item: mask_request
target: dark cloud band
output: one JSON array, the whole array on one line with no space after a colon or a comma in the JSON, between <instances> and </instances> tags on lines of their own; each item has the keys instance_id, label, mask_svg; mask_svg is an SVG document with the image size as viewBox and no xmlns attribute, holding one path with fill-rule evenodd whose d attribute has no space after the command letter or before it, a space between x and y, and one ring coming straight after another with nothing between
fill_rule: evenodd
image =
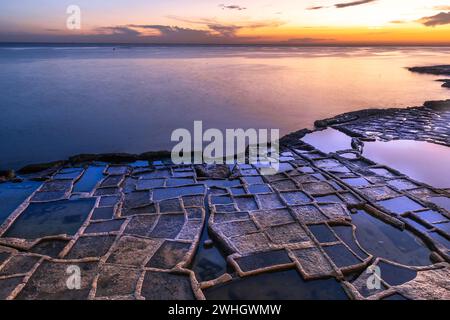
<instances>
[{"instance_id":1,"label":"dark cloud band","mask_svg":"<svg viewBox=\"0 0 450 320\"><path fill-rule=\"evenodd\" d=\"M450 24L450 12L442 12L438 14L433 16L425 17L422 18L417 21L419 22L426 26L433 27L443 25Z\"/></svg>"}]
</instances>

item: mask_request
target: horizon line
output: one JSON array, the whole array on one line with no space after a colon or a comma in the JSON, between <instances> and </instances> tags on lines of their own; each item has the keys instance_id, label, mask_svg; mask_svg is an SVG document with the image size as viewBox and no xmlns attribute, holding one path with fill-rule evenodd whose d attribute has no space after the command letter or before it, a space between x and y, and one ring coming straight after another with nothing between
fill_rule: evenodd
<instances>
[{"instance_id":1,"label":"horizon line","mask_svg":"<svg viewBox=\"0 0 450 320\"><path fill-rule=\"evenodd\" d=\"M292 47L450 47L450 43L391 43L326 43L276 43L230 43L152 43L119 42L52 42L36 41L32 42L10 41L4 42L0 41L0 46L21 45L43 45L54 46L58 45L75 46L140 46L215 46L239 46L243 47L248 46L252 46L256 47L261 46Z\"/></svg>"}]
</instances>

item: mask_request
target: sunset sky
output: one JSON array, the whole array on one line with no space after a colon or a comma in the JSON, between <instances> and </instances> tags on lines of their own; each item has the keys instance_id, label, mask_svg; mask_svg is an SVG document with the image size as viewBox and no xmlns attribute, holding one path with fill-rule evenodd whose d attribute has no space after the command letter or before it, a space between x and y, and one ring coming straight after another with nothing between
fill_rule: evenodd
<instances>
[{"instance_id":1,"label":"sunset sky","mask_svg":"<svg viewBox=\"0 0 450 320\"><path fill-rule=\"evenodd\" d=\"M14 1L1 1L0 8L0 42L82 42L125 43L202 43L245 44L261 43L310 45L337 44L433 44L450 45L450 0L236 0L231 1L217 0L72 0L68 1L54 0L28 0ZM81 30L66 29L67 9L68 5L77 5L81 10Z\"/></svg>"}]
</instances>

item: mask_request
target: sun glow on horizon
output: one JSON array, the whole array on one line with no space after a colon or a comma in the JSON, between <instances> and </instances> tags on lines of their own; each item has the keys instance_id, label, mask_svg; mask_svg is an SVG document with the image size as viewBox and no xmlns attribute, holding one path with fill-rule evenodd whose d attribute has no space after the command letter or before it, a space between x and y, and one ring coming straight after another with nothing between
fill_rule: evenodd
<instances>
[{"instance_id":1,"label":"sun glow on horizon","mask_svg":"<svg viewBox=\"0 0 450 320\"><path fill-rule=\"evenodd\" d=\"M119 42L142 43L253 43L320 44L450 44L450 6L444 4L446 0L427 0L426 4L421 0L370 0L366 1L338 0L286 0L272 1L238 0L231 2L224 1L198 0L149 1L139 0L96 1L78 0L82 15L82 30L73 31L64 29L68 1L44 0L38 5L33 0L25 0L18 3L12 1L2 5L0 16L0 42Z\"/></svg>"}]
</instances>

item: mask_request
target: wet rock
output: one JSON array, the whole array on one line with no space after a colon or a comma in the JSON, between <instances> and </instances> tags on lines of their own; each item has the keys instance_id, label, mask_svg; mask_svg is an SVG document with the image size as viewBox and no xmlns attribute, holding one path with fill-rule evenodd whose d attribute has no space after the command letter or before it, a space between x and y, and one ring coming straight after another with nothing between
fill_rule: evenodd
<instances>
[{"instance_id":1,"label":"wet rock","mask_svg":"<svg viewBox=\"0 0 450 320\"><path fill-rule=\"evenodd\" d=\"M111 165L106 169L106 174L113 176L117 175L120 176L124 175L128 173L129 173L130 168L128 166L114 165L115 166ZM119 182L122 177L114 178L110 177L113 181L117 181L118 178L119 180Z\"/></svg>"},{"instance_id":2,"label":"wet rock","mask_svg":"<svg viewBox=\"0 0 450 320\"><path fill-rule=\"evenodd\" d=\"M350 113L335 118L322 120L318 120L314 122L315 127L320 128L321 128L338 124L354 121L358 119L358 118L357 114L353 115Z\"/></svg>"},{"instance_id":3,"label":"wet rock","mask_svg":"<svg viewBox=\"0 0 450 320\"><path fill-rule=\"evenodd\" d=\"M157 272L151 272L147 271L145 275L142 287L141 294L146 300L195 300L195 296L192 289L189 276L177 274Z\"/></svg>"},{"instance_id":4,"label":"wet rock","mask_svg":"<svg viewBox=\"0 0 450 320\"><path fill-rule=\"evenodd\" d=\"M370 199L374 201L378 201L392 198L396 196L399 196L400 194L391 188L390 188L386 186L376 186L374 187L370 187L361 189L360 192L366 196Z\"/></svg>"},{"instance_id":5,"label":"wet rock","mask_svg":"<svg viewBox=\"0 0 450 320\"><path fill-rule=\"evenodd\" d=\"M230 237L248 234L254 232L258 230L257 226L250 220L245 220L241 221L235 221L226 223L216 224L212 227L216 230L222 234L226 237Z\"/></svg>"},{"instance_id":6,"label":"wet rock","mask_svg":"<svg viewBox=\"0 0 450 320\"><path fill-rule=\"evenodd\" d=\"M50 239L46 240L41 240L30 249L30 252L47 256L54 258L57 258L62 251L68 243L70 241L66 240L53 239Z\"/></svg>"},{"instance_id":7,"label":"wet rock","mask_svg":"<svg viewBox=\"0 0 450 320\"><path fill-rule=\"evenodd\" d=\"M6 300L12 293L17 286L21 284L24 279L24 277L14 277L12 278L0 279L0 300Z\"/></svg>"},{"instance_id":8,"label":"wet rock","mask_svg":"<svg viewBox=\"0 0 450 320\"><path fill-rule=\"evenodd\" d=\"M0 270L0 276L9 276L23 274L30 272L32 269L40 259L40 257L34 256L20 255L16 255L9 259L9 260Z\"/></svg>"},{"instance_id":9,"label":"wet rock","mask_svg":"<svg viewBox=\"0 0 450 320\"><path fill-rule=\"evenodd\" d=\"M166 200L159 202L159 211L162 213L183 213L183 211L182 204L180 199L168 199L170 200Z\"/></svg>"},{"instance_id":10,"label":"wet rock","mask_svg":"<svg viewBox=\"0 0 450 320\"><path fill-rule=\"evenodd\" d=\"M140 216L137 216L132 218L130 222L128 224L124 231L124 234L148 237L153 229L154 225L158 218L156 215L144 215Z\"/></svg>"},{"instance_id":11,"label":"wet rock","mask_svg":"<svg viewBox=\"0 0 450 320\"><path fill-rule=\"evenodd\" d=\"M100 258L103 257L108 252L114 241L116 237L114 236L106 235L104 236L83 236L78 239L65 258L68 259Z\"/></svg>"},{"instance_id":12,"label":"wet rock","mask_svg":"<svg viewBox=\"0 0 450 320\"><path fill-rule=\"evenodd\" d=\"M33 203L28 206L8 229L3 236L5 237L29 239L34 239L46 236L61 235L71 235L75 234L87 218L95 203L95 199L80 199L82 200L65 201L61 201L46 203Z\"/></svg>"},{"instance_id":13,"label":"wet rock","mask_svg":"<svg viewBox=\"0 0 450 320\"><path fill-rule=\"evenodd\" d=\"M325 224L320 224L316 225L312 225L308 226L309 230L313 233L314 236L320 243L337 242L338 240L334 234L329 227Z\"/></svg>"},{"instance_id":14,"label":"wet rock","mask_svg":"<svg viewBox=\"0 0 450 320\"><path fill-rule=\"evenodd\" d=\"M106 264L102 269L99 277L97 281L96 297L123 296L134 295L136 288L138 280L141 274L141 270L123 266L110 265Z\"/></svg>"},{"instance_id":15,"label":"wet rock","mask_svg":"<svg viewBox=\"0 0 450 320\"><path fill-rule=\"evenodd\" d=\"M363 262L357 257L344 245L339 244L337 245L327 246L323 247L326 253L332 260L335 265L339 268L351 268L357 266Z\"/></svg>"},{"instance_id":16,"label":"wet rock","mask_svg":"<svg viewBox=\"0 0 450 320\"><path fill-rule=\"evenodd\" d=\"M113 176L109 176L102 181L100 185L101 188L120 187L119 186L122 182L124 180L124 176L120 175L111 175Z\"/></svg>"},{"instance_id":17,"label":"wet rock","mask_svg":"<svg viewBox=\"0 0 450 320\"><path fill-rule=\"evenodd\" d=\"M167 269L171 269L186 259L186 256L192 244L188 243L171 241L165 241L159 248L147 264L146 266L150 268Z\"/></svg>"},{"instance_id":18,"label":"wet rock","mask_svg":"<svg viewBox=\"0 0 450 320\"><path fill-rule=\"evenodd\" d=\"M40 191L50 192L54 192L61 191L65 193L65 192L70 191L70 190L72 186L72 180L55 180L44 183L41 188Z\"/></svg>"},{"instance_id":19,"label":"wet rock","mask_svg":"<svg viewBox=\"0 0 450 320\"><path fill-rule=\"evenodd\" d=\"M6 251L4 252L0 251L0 265L1 265L10 257L11 253L11 252ZM0 248L1 250L1 246Z\"/></svg>"},{"instance_id":20,"label":"wet rock","mask_svg":"<svg viewBox=\"0 0 450 320\"><path fill-rule=\"evenodd\" d=\"M17 297L20 300L83 300L87 299L95 276L97 273L97 263L89 262L71 263L67 263L44 261L37 269ZM67 285L68 275L67 271L69 267L74 265L80 268L82 276L81 279L81 288L78 290L70 290Z\"/></svg>"},{"instance_id":21,"label":"wet rock","mask_svg":"<svg viewBox=\"0 0 450 320\"><path fill-rule=\"evenodd\" d=\"M105 207L103 208L98 208L94 209L94 211L92 215L91 220L108 220L113 219L115 214L115 210L114 207Z\"/></svg>"},{"instance_id":22,"label":"wet rock","mask_svg":"<svg viewBox=\"0 0 450 320\"><path fill-rule=\"evenodd\" d=\"M252 216L258 224L260 226L263 228L276 225L286 224L294 222L294 218L288 210L284 209L280 209L276 210L269 210L255 211L251 213Z\"/></svg>"},{"instance_id":23,"label":"wet rock","mask_svg":"<svg viewBox=\"0 0 450 320\"><path fill-rule=\"evenodd\" d=\"M321 210L325 215L331 219L348 219L350 216L348 210L341 205L339 204L320 204L319 206Z\"/></svg>"},{"instance_id":24,"label":"wet rock","mask_svg":"<svg viewBox=\"0 0 450 320\"><path fill-rule=\"evenodd\" d=\"M398 215L408 212L424 209L420 204L407 197L402 196L404 197L400 197L394 198L388 200L384 200L377 202L378 205L384 208L390 212L392 212Z\"/></svg>"},{"instance_id":25,"label":"wet rock","mask_svg":"<svg viewBox=\"0 0 450 320\"><path fill-rule=\"evenodd\" d=\"M283 203L281 198L275 193L271 193L273 194L261 194L256 196L259 202L261 210L262 209L274 209L281 208L285 207L284 203Z\"/></svg>"},{"instance_id":26,"label":"wet rock","mask_svg":"<svg viewBox=\"0 0 450 320\"><path fill-rule=\"evenodd\" d=\"M205 191L205 187L202 185L192 185L194 186L175 187L154 189L153 192L153 200L157 201L169 199L173 198L177 198L181 196L204 195Z\"/></svg>"},{"instance_id":27,"label":"wet rock","mask_svg":"<svg viewBox=\"0 0 450 320\"><path fill-rule=\"evenodd\" d=\"M120 189L116 187L110 187L106 188L97 188L94 194L95 197L102 196L108 196L117 195L120 193Z\"/></svg>"},{"instance_id":28,"label":"wet rock","mask_svg":"<svg viewBox=\"0 0 450 320\"><path fill-rule=\"evenodd\" d=\"M1 178L5 181L11 180L15 178L16 176L15 171L13 170L0 170L0 178Z\"/></svg>"},{"instance_id":29,"label":"wet rock","mask_svg":"<svg viewBox=\"0 0 450 320\"><path fill-rule=\"evenodd\" d=\"M313 247L303 249L293 250L293 253L299 263L300 271L306 279L315 279L330 276L336 274L332 266L325 256L317 247Z\"/></svg>"},{"instance_id":30,"label":"wet rock","mask_svg":"<svg viewBox=\"0 0 450 320\"><path fill-rule=\"evenodd\" d=\"M419 187L414 183L412 182L407 179L395 179L387 182L388 184L389 185L401 191L413 189Z\"/></svg>"},{"instance_id":31,"label":"wet rock","mask_svg":"<svg viewBox=\"0 0 450 320\"><path fill-rule=\"evenodd\" d=\"M195 166L196 173L198 177L209 178L226 179L230 177L231 173L230 169L229 169L228 165L217 165L213 166L209 165L199 165Z\"/></svg>"},{"instance_id":32,"label":"wet rock","mask_svg":"<svg viewBox=\"0 0 450 320\"><path fill-rule=\"evenodd\" d=\"M291 180L279 180L281 181L271 182L270 184L273 188L279 191L285 191L296 190L297 188L296 184Z\"/></svg>"},{"instance_id":33,"label":"wet rock","mask_svg":"<svg viewBox=\"0 0 450 320\"><path fill-rule=\"evenodd\" d=\"M381 282L381 278L374 274L374 269L367 269L361 273L357 279L352 282L352 284L356 289L363 297L367 298L373 295L378 294L388 289L388 287ZM368 283L376 282L375 281L379 283L380 287L378 288L375 286L369 288Z\"/></svg>"},{"instance_id":34,"label":"wet rock","mask_svg":"<svg viewBox=\"0 0 450 320\"><path fill-rule=\"evenodd\" d=\"M143 160L152 161L156 160L167 159L171 158L171 152L162 150L164 151L155 151L143 153L139 155L139 158Z\"/></svg>"},{"instance_id":35,"label":"wet rock","mask_svg":"<svg viewBox=\"0 0 450 320\"><path fill-rule=\"evenodd\" d=\"M311 202L313 201L304 193L300 191L293 191L291 192L284 192L280 193L281 196L287 204L287 205L292 206L299 205Z\"/></svg>"},{"instance_id":36,"label":"wet rock","mask_svg":"<svg viewBox=\"0 0 450 320\"><path fill-rule=\"evenodd\" d=\"M145 261L154 254L161 244L160 240L145 239L128 236L123 236L116 245L108 259L106 263L128 265L139 267L142 266Z\"/></svg>"},{"instance_id":37,"label":"wet rock","mask_svg":"<svg viewBox=\"0 0 450 320\"><path fill-rule=\"evenodd\" d=\"M84 234L106 233L115 232L119 231L122 225L125 221L124 219L114 219L116 220L111 220L98 222L94 222L90 223L88 227L85 229Z\"/></svg>"},{"instance_id":38,"label":"wet rock","mask_svg":"<svg viewBox=\"0 0 450 320\"><path fill-rule=\"evenodd\" d=\"M235 197L234 200L235 201L237 206L240 211L246 211L257 210L258 208L257 202L256 202L254 197L252 196L237 196L239 197Z\"/></svg>"},{"instance_id":39,"label":"wet rock","mask_svg":"<svg viewBox=\"0 0 450 320\"><path fill-rule=\"evenodd\" d=\"M37 173L43 171L55 171L60 167L64 166L67 163L64 161L58 161L54 162L40 164L36 164L28 165L22 168L17 172L20 174L28 174Z\"/></svg>"},{"instance_id":40,"label":"wet rock","mask_svg":"<svg viewBox=\"0 0 450 320\"><path fill-rule=\"evenodd\" d=\"M307 129L303 129L296 132L289 134L285 136L280 139L280 145L283 146L289 146L297 144L300 139L302 138L307 134L311 132L312 131Z\"/></svg>"},{"instance_id":41,"label":"wet rock","mask_svg":"<svg viewBox=\"0 0 450 320\"><path fill-rule=\"evenodd\" d=\"M96 154L79 154L81 155L76 155L71 157L68 159L70 163L75 164L80 163L84 163L97 161L102 162L102 161L109 162L109 161L114 162L122 162L122 159L129 161L133 161L134 157L130 155L124 154L106 154L102 155Z\"/></svg>"},{"instance_id":42,"label":"wet rock","mask_svg":"<svg viewBox=\"0 0 450 320\"><path fill-rule=\"evenodd\" d=\"M450 284L448 280L450 277L450 268L446 267L447 268L418 272L417 277L412 281L408 282L397 288L397 291L404 296L416 300L450 300Z\"/></svg>"},{"instance_id":43,"label":"wet rock","mask_svg":"<svg viewBox=\"0 0 450 320\"><path fill-rule=\"evenodd\" d=\"M417 277L417 272L414 270L390 263L381 261L377 264L379 268L380 266L381 277L385 282L391 286L398 286L402 284L406 283L412 280Z\"/></svg>"},{"instance_id":44,"label":"wet rock","mask_svg":"<svg viewBox=\"0 0 450 320\"><path fill-rule=\"evenodd\" d=\"M138 179L136 185L136 190L140 191L145 190L150 190L156 188L164 187L166 179Z\"/></svg>"},{"instance_id":45,"label":"wet rock","mask_svg":"<svg viewBox=\"0 0 450 320\"><path fill-rule=\"evenodd\" d=\"M214 246L214 242L212 240L208 239L209 240L205 240L203 243L204 248L212 248Z\"/></svg>"},{"instance_id":46,"label":"wet rock","mask_svg":"<svg viewBox=\"0 0 450 320\"><path fill-rule=\"evenodd\" d=\"M103 196L100 198L99 207L113 207L118 204L121 198L121 197L117 195L112 195L114 196Z\"/></svg>"},{"instance_id":47,"label":"wet rock","mask_svg":"<svg viewBox=\"0 0 450 320\"><path fill-rule=\"evenodd\" d=\"M254 233L246 235L235 237L230 239L230 241L236 250L241 253L248 253L261 251L266 250L270 248L270 241L264 233Z\"/></svg>"},{"instance_id":48,"label":"wet rock","mask_svg":"<svg viewBox=\"0 0 450 320\"><path fill-rule=\"evenodd\" d=\"M279 266L287 265L293 263L285 250L275 250L271 251L263 252L247 256L238 257L235 260L239 267L243 272L247 272Z\"/></svg>"},{"instance_id":49,"label":"wet rock","mask_svg":"<svg viewBox=\"0 0 450 320\"><path fill-rule=\"evenodd\" d=\"M431 74L436 75L450 75L450 65L439 65L435 66L415 67L411 67L407 69L412 72Z\"/></svg>"},{"instance_id":50,"label":"wet rock","mask_svg":"<svg viewBox=\"0 0 450 320\"><path fill-rule=\"evenodd\" d=\"M368 258L369 258L369 256L366 252L362 250L361 246L357 243L357 240L355 236L353 226L347 225L343 225L341 226L333 226L332 229L334 232L339 238L342 241L361 259L364 260Z\"/></svg>"},{"instance_id":51,"label":"wet rock","mask_svg":"<svg viewBox=\"0 0 450 320\"><path fill-rule=\"evenodd\" d=\"M201 231L203 227L203 221L201 220L191 220L186 222L177 237L178 240L182 240L193 241L197 239L200 235Z\"/></svg>"},{"instance_id":52,"label":"wet rock","mask_svg":"<svg viewBox=\"0 0 450 320\"><path fill-rule=\"evenodd\" d=\"M123 217L131 216L136 215L142 215L153 214L157 213L156 205L154 204L150 204L145 206L134 208L122 208L121 215Z\"/></svg>"},{"instance_id":53,"label":"wet rock","mask_svg":"<svg viewBox=\"0 0 450 320\"><path fill-rule=\"evenodd\" d=\"M132 192L125 195L124 206L126 208L136 208L145 206L150 204L151 203L150 198L150 193L147 191L135 191L137 192Z\"/></svg>"},{"instance_id":54,"label":"wet rock","mask_svg":"<svg viewBox=\"0 0 450 320\"><path fill-rule=\"evenodd\" d=\"M65 191L57 191L45 192L37 191L33 196L31 200L33 202L48 202L62 200L67 198L67 192Z\"/></svg>"},{"instance_id":55,"label":"wet rock","mask_svg":"<svg viewBox=\"0 0 450 320\"><path fill-rule=\"evenodd\" d=\"M292 209L295 213L297 219L303 223L308 224L313 224L327 221L329 218L322 213L318 208L313 205L301 205L303 206L298 206L292 207Z\"/></svg>"},{"instance_id":56,"label":"wet rock","mask_svg":"<svg viewBox=\"0 0 450 320\"><path fill-rule=\"evenodd\" d=\"M202 219L204 215L204 210L201 208L197 208L193 207L195 208L186 208L187 216L189 220L198 219Z\"/></svg>"},{"instance_id":57,"label":"wet rock","mask_svg":"<svg viewBox=\"0 0 450 320\"><path fill-rule=\"evenodd\" d=\"M421 273L444 267L443 261L449 261L449 243L448 190L437 190L409 179L401 173L358 156L347 156L349 149L330 156L299 140L303 130L283 140L286 148L281 150L282 172L262 177L258 166L245 165L227 166L177 166L163 159L155 159L150 166L141 156L121 154L80 156L72 161L83 161L82 166L55 166L25 177L45 179L45 183L35 195L30 206L27 202L15 212L18 216L8 220L8 216L41 185L22 193L20 188L10 188L10 184L0 184L0 207L3 237L0 243L20 249L23 253L0 250L0 272L8 272L7 278L0 276L0 297L7 297L25 279L10 274L10 269L21 273L28 263L13 263L16 256L35 257L40 260L32 267L40 267L26 286L26 298L90 298L108 300L123 299L202 298L194 277L203 282L200 286L208 297L316 297L347 298L340 284L344 272L362 271L370 258L379 256L405 265L379 263L389 285L376 292L364 292L365 272L349 284L357 275L346 276L345 285L360 299L354 288L364 297L375 299L433 297L442 294L443 276L429 276L439 280L412 289L409 285L421 279ZM418 139L448 145L448 102L427 102L425 107L416 108L360 111L325 120L321 125L334 124L334 128L353 136L354 147L360 148L360 142L377 139ZM78 293L67 292L63 287L66 277L64 260L38 262L50 258L67 259L79 266L74 259L106 260L107 264L98 271L95 263L90 274L98 275L98 282L92 276ZM219 277L233 272L230 266L235 266L240 276L263 273L258 276L229 281L231 276ZM296 265L302 276L295 271L266 273L275 269L292 267ZM408 230L423 236L434 252ZM361 208L367 209L382 220L361 213ZM339 280L303 281L334 276ZM91 212L91 220L83 235L79 236ZM47 264L46 271L50 276L38 270ZM60 281L52 290L44 278L51 284ZM208 241L208 230L216 243ZM406 265L419 265L427 268L411 268ZM15 194L21 194L13 201L8 200ZM231 254L228 265L224 254ZM102 160L108 163L87 163ZM90 205L81 206L81 199ZM347 137L346 148L351 146ZM71 200L54 201L60 198Z\"/></svg>"},{"instance_id":58,"label":"wet rock","mask_svg":"<svg viewBox=\"0 0 450 320\"><path fill-rule=\"evenodd\" d=\"M182 197L184 205L184 207L202 207L204 204L204 197L202 196L186 196Z\"/></svg>"},{"instance_id":59,"label":"wet rock","mask_svg":"<svg viewBox=\"0 0 450 320\"><path fill-rule=\"evenodd\" d=\"M266 233L269 237L273 243L280 245L285 245L290 244L301 243L310 241L310 239L303 228L297 223L291 223L289 224L273 226L267 229Z\"/></svg>"},{"instance_id":60,"label":"wet rock","mask_svg":"<svg viewBox=\"0 0 450 320\"><path fill-rule=\"evenodd\" d=\"M58 171L53 177L53 179L58 180L76 180L81 176L84 171L84 169L83 168L71 167L66 167L68 168L63 168Z\"/></svg>"},{"instance_id":61,"label":"wet rock","mask_svg":"<svg viewBox=\"0 0 450 320\"><path fill-rule=\"evenodd\" d=\"M302 186L304 191L305 191L311 195L325 195L334 192L335 190L331 185L326 182L316 182L314 183L304 183Z\"/></svg>"},{"instance_id":62,"label":"wet rock","mask_svg":"<svg viewBox=\"0 0 450 320\"><path fill-rule=\"evenodd\" d=\"M183 227L185 220L184 214L172 214L168 215L161 215L156 225L150 234L151 237L158 238L175 239L178 235Z\"/></svg>"}]
</instances>

